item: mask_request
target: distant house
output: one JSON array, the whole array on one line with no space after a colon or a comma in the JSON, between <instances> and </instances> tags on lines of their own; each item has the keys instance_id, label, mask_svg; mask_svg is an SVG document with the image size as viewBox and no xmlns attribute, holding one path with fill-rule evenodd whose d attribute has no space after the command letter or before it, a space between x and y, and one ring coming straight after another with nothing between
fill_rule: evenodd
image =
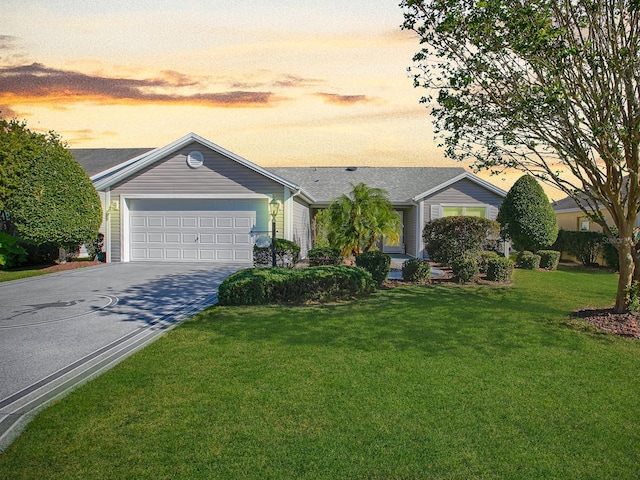
<instances>
[{"instance_id":1,"label":"distant house","mask_svg":"<svg viewBox=\"0 0 640 480\"><path fill-rule=\"evenodd\" d=\"M350 192L352 184L363 183L386 190L403 224L400 246L382 245L387 253L399 252L422 258L425 254L421 233L425 223L440 217L454 215L472 215L495 219L506 192L461 168L417 167L313 167L263 168L195 134L191 133L163 147L155 149L72 149L71 153L90 175L101 198L105 215L101 230L105 236L105 250L109 262L154 261L198 261L252 263L253 245L263 237L269 237L271 220L268 204L274 200L281 204L276 219L278 236L299 243L303 258L312 246L311 221L316 211L327 206L336 197Z\"/></svg>"}]
</instances>

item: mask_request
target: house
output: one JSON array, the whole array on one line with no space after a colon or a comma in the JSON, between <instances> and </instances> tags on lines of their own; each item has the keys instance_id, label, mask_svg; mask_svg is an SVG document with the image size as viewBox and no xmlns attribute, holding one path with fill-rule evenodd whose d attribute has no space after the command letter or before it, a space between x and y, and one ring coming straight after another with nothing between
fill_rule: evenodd
<instances>
[{"instance_id":1,"label":"house","mask_svg":"<svg viewBox=\"0 0 640 480\"><path fill-rule=\"evenodd\" d=\"M364 183L387 190L393 205L403 221L402 241L399 246L383 245L385 252L402 252L421 259L425 254L421 233L425 223L439 217L453 215L476 215L494 219L506 192L461 168L377 167L333 167L263 168L191 132L166 146L155 149L81 149L70 151L90 174L103 203L104 219L101 229L105 236L105 248L108 262L153 261L199 261L252 263L254 243L261 244L270 237L271 223L270 204L277 202L280 207L275 217L277 235L300 244L302 257L312 247L311 222L316 211L327 206L334 198L351 190L351 184Z\"/></svg>"}]
</instances>

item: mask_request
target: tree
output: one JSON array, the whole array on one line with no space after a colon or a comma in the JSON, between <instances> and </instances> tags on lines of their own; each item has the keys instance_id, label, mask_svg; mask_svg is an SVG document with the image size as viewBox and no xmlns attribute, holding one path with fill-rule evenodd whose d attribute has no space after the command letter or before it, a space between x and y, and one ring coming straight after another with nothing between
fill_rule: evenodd
<instances>
[{"instance_id":1,"label":"tree","mask_svg":"<svg viewBox=\"0 0 640 480\"><path fill-rule=\"evenodd\" d=\"M525 171L558 188L576 200L579 207L603 228L610 240L616 242L620 260L620 274L615 311L625 311L625 291L630 286L635 268L640 276L640 253L634 240L634 230L640 202L639 170L640 116L640 1L632 0L403 0L404 28L417 32L422 47L414 57L414 85L426 87L430 91L421 101L429 104L437 91L437 103L432 112L437 135L442 137L447 156L460 160L470 159L476 168L496 171L510 167ZM606 224L605 211L612 217L613 225Z\"/></svg>"},{"instance_id":2,"label":"tree","mask_svg":"<svg viewBox=\"0 0 640 480\"><path fill-rule=\"evenodd\" d=\"M344 256L356 255L370 250L385 236L391 244L399 242L401 224L400 219L394 210L385 190L378 188L372 188L363 183L356 184L349 195L342 195L333 201L329 206L325 218L327 226L329 244L342 251Z\"/></svg>"},{"instance_id":3,"label":"tree","mask_svg":"<svg viewBox=\"0 0 640 480\"><path fill-rule=\"evenodd\" d=\"M80 165L75 161L58 135L53 132L41 134L30 131L24 122L0 120L0 207L6 212L10 225L9 230L14 230L21 241L35 245L51 243L63 249L76 248L82 243L93 240L96 236L102 219L102 211L99 197L90 179Z\"/></svg>"},{"instance_id":4,"label":"tree","mask_svg":"<svg viewBox=\"0 0 640 480\"><path fill-rule=\"evenodd\" d=\"M501 226L501 234L504 239L509 238L517 250L521 251L526 250L535 251L553 244L558 236L558 229L557 218L547 196L538 181L532 175L524 175L517 180L509 191L500 208L497 219Z\"/></svg>"}]
</instances>

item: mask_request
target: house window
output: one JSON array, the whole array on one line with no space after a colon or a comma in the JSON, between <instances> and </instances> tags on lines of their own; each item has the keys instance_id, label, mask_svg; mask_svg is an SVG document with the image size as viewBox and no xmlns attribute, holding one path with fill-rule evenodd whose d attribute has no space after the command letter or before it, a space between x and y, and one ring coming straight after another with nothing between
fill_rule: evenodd
<instances>
[{"instance_id":1,"label":"house window","mask_svg":"<svg viewBox=\"0 0 640 480\"><path fill-rule=\"evenodd\" d=\"M487 207L469 206L447 206L443 208L443 217L456 216L470 216L481 217L486 218L487 214Z\"/></svg>"},{"instance_id":2,"label":"house window","mask_svg":"<svg viewBox=\"0 0 640 480\"><path fill-rule=\"evenodd\" d=\"M586 217L580 217L578 220L579 225L579 230L582 231L589 231L590 229L590 222L588 218Z\"/></svg>"}]
</instances>

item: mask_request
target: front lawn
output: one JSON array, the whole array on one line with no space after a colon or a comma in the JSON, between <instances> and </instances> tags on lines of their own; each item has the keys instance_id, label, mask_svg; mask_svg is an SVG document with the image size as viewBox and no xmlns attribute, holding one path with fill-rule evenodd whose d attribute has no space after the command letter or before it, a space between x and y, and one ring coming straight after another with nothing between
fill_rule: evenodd
<instances>
[{"instance_id":1,"label":"front lawn","mask_svg":"<svg viewBox=\"0 0 640 480\"><path fill-rule=\"evenodd\" d=\"M571 271L517 271L515 286L404 286L379 292L358 302L308 307L213 307L40 414L0 458L0 478L42 479L239 479L637 479L640 465L640 343L567 323L569 312L577 308L609 306L615 295L615 274Z\"/></svg>"}]
</instances>

